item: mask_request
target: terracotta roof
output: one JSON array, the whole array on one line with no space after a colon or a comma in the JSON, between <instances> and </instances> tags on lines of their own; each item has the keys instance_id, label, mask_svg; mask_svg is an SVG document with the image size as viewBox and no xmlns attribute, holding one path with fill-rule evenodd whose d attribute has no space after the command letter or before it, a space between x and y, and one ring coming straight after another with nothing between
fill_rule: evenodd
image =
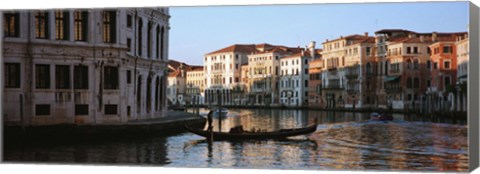
<instances>
[{"instance_id":1,"label":"terracotta roof","mask_svg":"<svg viewBox=\"0 0 480 174\"><path fill-rule=\"evenodd\" d=\"M310 50L309 52L308 50L306 51L300 52L292 54L282 58L283 59L296 58L302 56L302 57L306 57L311 58ZM315 57L319 57L317 58L321 57L321 53L320 55L321 50L315 49Z\"/></svg>"},{"instance_id":2,"label":"terracotta roof","mask_svg":"<svg viewBox=\"0 0 480 174\"><path fill-rule=\"evenodd\" d=\"M419 43L423 42L428 43L432 43L441 41L444 42L448 42L448 41L452 42L456 41L457 37L462 36L463 36L468 32L458 32L454 33L436 33L436 38L434 42L433 38L432 33L429 34L423 33L419 36L413 37L404 37L392 38L388 40L388 42L401 43ZM423 36L423 40L422 42L422 38Z\"/></svg>"},{"instance_id":3,"label":"terracotta roof","mask_svg":"<svg viewBox=\"0 0 480 174\"><path fill-rule=\"evenodd\" d=\"M358 41L363 40L370 37L374 38L375 37L362 35L356 34L352 34L354 35L342 36L333 40L329 40L325 42L321 43L323 44L333 42L344 39L349 40L356 40Z\"/></svg>"},{"instance_id":4,"label":"terracotta roof","mask_svg":"<svg viewBox=\"0 0 480 174\"><path fill-rule=\"evenodd\" d=\"M190 66L189 70L186 71L203 71L204 67L202 66Z\"/></svg>"},{"instance_id":5,"label":"terracotta roof","mask_svg":"<svg viewBox=\"0 0 480 174\"><path fill-rule=\"evenodd\" d=\"M240 52L249 53L254 52L256 51L255 47L256 46L252 44L250 45L246 45L236 44L214 51L206 54L206 55L222 53L235 52Z\"/></svg>"},{"instance_id":6,"label":"terracotta roof","mask_svg":"<svg viewBox=\"0 0 480 174\"><path fill-rule=\"evenodd\" d=\"M168 77L176 77L181 76L181 71L177 70L171 73L169 73Z\"/></svg>"}]
</instances>

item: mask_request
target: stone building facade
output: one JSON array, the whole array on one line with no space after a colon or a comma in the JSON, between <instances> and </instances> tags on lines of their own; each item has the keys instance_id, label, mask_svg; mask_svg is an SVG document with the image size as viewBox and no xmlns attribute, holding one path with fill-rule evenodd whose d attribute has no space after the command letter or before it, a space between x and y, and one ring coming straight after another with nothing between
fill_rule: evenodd
<instances>
[{"instance_id":1,"label":"stone building facade","mask_svg":"<svg viewBox=\"0 0 480 174\"><path fill-rule=\"evenodd\" d=\"M191 104L195 103L196 104L203 104L204 102L204 91L205 87L204 82L204 71L203 66L192 66L186 73L186 99L187 103Z\"/></svg>"},{"instance_id":2,"label":"stone building facade","mask_svg":"<svg viewBox=\"0 0 480 174\"><path fill-rule=\"evenodd\" d=\"M312 108L323 108L325 107L325 103L322 97L322 80L321 78L322 70L324 66L323 61L324 63L323 59L320 58L312 60L309 64L309 68L308 73L309 73L308 94L309 95L308 100L309 105L308 106Z\"/></svg>"},{"instance_id":3,"label":"stone building facade","mask_svg":"<svg viewBox=\"0 0 480 174\"><path fill-rule=\"evenodd\" d=\"M233 95L233 91L234 87L241 86L245 85L240 82L241 76L241 66L246 63L248 63L247 55L255 51L255 45L232 45L206 54L204 58L205 101L204 101L206 105L218 105L220 101L222 105L230 105L234 104Z\"/></svg>"},{"instance_id":4,"label":"stone building facade","mask_svg":"<svg viewBox=\"0 0 480 174\"><path fill-rule=\"evenodd\" d=\"M308 48L306 48L299 53L293 54L289 56L283 57L280 61L280 68L279 89L280 105L289 107L292 106L298 107L303 106L308 106L309 86L310 81L309 76L309 68L310 62L316 59L320 59L320 50L315 50L315 42L311 42Z\"/></svg>"},{"instance_id":5,"label":"stone building facade","mask_svg":"<svg viewBox=\"0 0 480 174\"><path fill-rule=\"evenodd\" d=\"M467 34L462 37L457 37L457 41L455 43L456 48L457 52L457 70L456 97L456 110L458 111L462 111L466 112L467 110L467 89L468 75L469 53L469 39Z\"/></svg>"},{"instance_id":6,"label":"stone building facade","mask_svg":"<svg viewBox=\"0 0 480 174\"><path fill-rule=\"evenodd\" d=\"M3 46L4 74L4 87L3 104L4 118L7 125L22 125L89 124L122 123L130 120L147 119L166 116L166 97L165 93L166 81L166 63L168 59L169 8L144 8L142 9L78 9L56 10L14 11L3 11L4 29Z\"/></svg>"},{"instance_id":7,"label":"stone building facade","mask_svg":"<svg viewBox=\"0 0 480 174\"><path fill-rule=\"evenodd\" d=\"M363 49L367 46L363 45L358 45L358 43L365 42L371 38L366 34L364 35L351 35L339 38L322 43L323 45L322 57L325 66L323 67L321 76L322 80L322 94L327 108L343 108L347 106L353 107L353 100L348 100L348 98L356 96L360 91L358 80L361 69L360 60L364 60ZM347 94L347 88L351 91ZM348 87L347 85L350 79L350 84ZM349 103L346 101L352 101Z\"/></svg>"}]
</instances>

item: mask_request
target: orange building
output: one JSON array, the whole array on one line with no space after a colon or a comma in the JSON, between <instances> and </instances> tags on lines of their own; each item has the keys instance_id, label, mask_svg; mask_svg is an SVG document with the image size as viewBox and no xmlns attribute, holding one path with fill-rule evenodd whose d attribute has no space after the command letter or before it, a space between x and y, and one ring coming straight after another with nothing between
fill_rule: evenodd
<instances>
[{"instance_id":1,"label":"orange building","mask_svg":"<svg viewBox=\"0 0 480 174\"><path fill-rule=\"evenodd\" d=\"M309 107L314 108L320 108L325 107L324 102L322 98L321 92L322 88L322 78L321 78L323 63L324 61L321 59L315 59L309 63L309 71L308 69L309 74L308 95L309 93L308 99L309 103Z\"/></svg>"}]
</instances>

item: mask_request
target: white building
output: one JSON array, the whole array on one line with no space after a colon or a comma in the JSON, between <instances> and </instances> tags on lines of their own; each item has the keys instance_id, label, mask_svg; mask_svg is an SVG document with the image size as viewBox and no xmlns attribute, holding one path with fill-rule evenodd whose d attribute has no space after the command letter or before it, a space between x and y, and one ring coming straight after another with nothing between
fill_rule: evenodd
<instances>
[{"instance_id":1,"label":"white building","mask_svg":"<svg viewBox=\"0 0 480 174\"><path fill-rule=\"evenodd\" d=\"M309 62L315 58L319 58L320 56L315 49L315 42L311 42L309 48L304 50L299 53L284 57L280 61L280 83L279 87L280 105L287 106L308 106L308 93L309 75L308 71L309 67Z\"/></svg>"},{"instance_id":2,"label":"white building","mask_svg":"<svg viewBox=\"0 0 480 174\"><path fill-rule=\"evenodd\" d=\"M166 63L168 55L169 12L167 8L146 8L144 9L103 9L81 9L34 11L4 11L2 16L4 21L3 56L5 73L4 77L3 114L6 124L13 125L93 124L112 123L140 119L146 119L165 116L166 112L165 92L166 76Z\"/></svg>"},{"instance_id":3,"label":"white building","mask_svg":"<svg viewBox=\"0 0 480 174\"><path fill-rule=\"evenodd\" d=\"M183 66L180 67L180 68L173 72L168 75L167 88L167 97L169 105L185 105L186 103L185 99L186 87L186 74L185 70Z\"/></svg>"}]
</instances>

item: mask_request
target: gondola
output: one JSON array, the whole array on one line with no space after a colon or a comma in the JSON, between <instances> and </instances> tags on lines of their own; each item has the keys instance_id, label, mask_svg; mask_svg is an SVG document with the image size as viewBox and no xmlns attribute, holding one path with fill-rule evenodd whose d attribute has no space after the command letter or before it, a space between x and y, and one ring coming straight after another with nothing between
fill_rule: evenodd
<instances>
[{"instance_id":1,"label":"gondola","mask_svg":"<svg viewBox=\"0 0 480 174\"><path fill-rule=\"evenodd\" d=\"M278 131L268 132L248 132L246 131L237 133L221 132L213 132L213 140L244 140L257 139L255 140L262 139L285 139L288 137L308 134L312 133L316 131L317 126L318 125L314 124L312 125L304 128L286 129L282 129ZM187 125L185 125L185 129L190 132L200 136L207 137L211 136L209 132L205 130L196 129L192 128Z\"/></svg>"}]
</instances>

